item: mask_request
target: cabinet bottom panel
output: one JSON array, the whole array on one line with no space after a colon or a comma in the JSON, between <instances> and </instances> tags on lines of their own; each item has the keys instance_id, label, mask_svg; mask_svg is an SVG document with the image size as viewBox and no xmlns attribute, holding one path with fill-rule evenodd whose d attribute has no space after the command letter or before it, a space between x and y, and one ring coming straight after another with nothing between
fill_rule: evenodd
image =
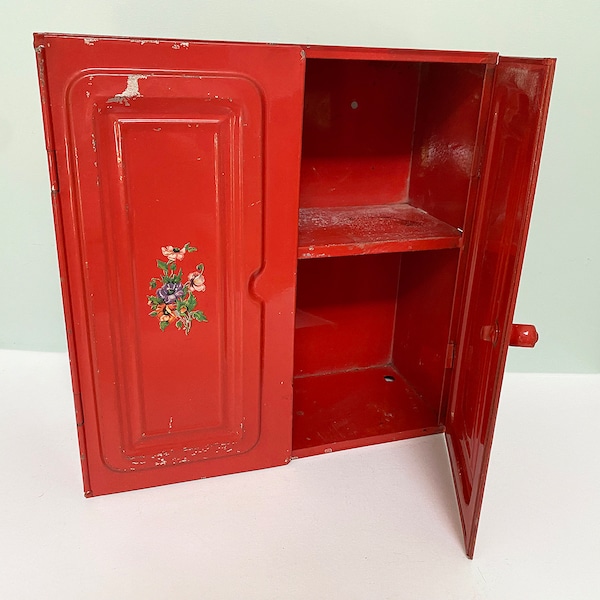
<instances>
[{"instance_id":1,"label":"cabinet bottom panel","mask_svg":"<svg viewBox=\"0 0 600 600\"><path fill-rule=\"evenodd\" d=\"M389 365L331 373L296 377L294 381L294 401L292 457L297 458L378 443L439 433L444 430L437 417L394 367Z\"/></svg>"}]
</instances>

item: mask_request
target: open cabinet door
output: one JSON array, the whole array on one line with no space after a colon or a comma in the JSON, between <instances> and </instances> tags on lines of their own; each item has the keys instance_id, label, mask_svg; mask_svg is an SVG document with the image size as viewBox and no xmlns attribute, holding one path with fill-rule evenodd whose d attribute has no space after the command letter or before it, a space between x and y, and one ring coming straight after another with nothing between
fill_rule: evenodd
<instances>
[{"instance_id":1,"label":"open cabinet door","mask_svg":"<svg viewBox=\"0 0 600 600\"><path fill-rule=\"evenodd\" d=\"M496 68L487 138L487 154L484 159L481 191L470 252L472 260L467 277L467 297L458 341L454 375L446 421L446 436L464 534L467 556L472 557L473 553L502 380L533 198L554 69L554 59L535 60L501 57Z\"/></svg>"},{"instance_id":2,"label":"open cabinet door","mask_svg":"<svg viewBox=\"0 0 600 600\"><path fill-rule=\"evenodd\" d=\"M292 379L298 188L305 55L299 47L285 46L35 35L52 189L86 495L102 494L287 463L291 449Z\"/></svg>"}]
</instances>

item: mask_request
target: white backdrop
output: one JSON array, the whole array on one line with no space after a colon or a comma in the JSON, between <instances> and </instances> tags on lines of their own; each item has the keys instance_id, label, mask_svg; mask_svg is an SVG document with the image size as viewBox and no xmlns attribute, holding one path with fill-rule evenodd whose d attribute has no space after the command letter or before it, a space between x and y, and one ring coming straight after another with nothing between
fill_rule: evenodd
<instances>
[{"instance_id":1,"label":"white backdrop","mask_svg":"<svg viewBox=\"0 0 600 600\"><path fill-rule=\"evenodd\" d=\"M42 129L31 33L35 31L207 39L498 51L506 55L559 57L528 249L517 309L517 321L536 323L542 337L536 351L513 349L507 368L522 371L600 372L600 260L598 160L600 78L598 69L600 5L596 0L506 0L502 3L483 0L426 1L384 0L357 1L313 0L290 2L286 0L190 0L68 1L25 0L4 3L0 25L0 107L0 253L2 268L0 284L4 310L0 327L0 349L64 350L65 346Z\"/></svg>"}]
</instances>

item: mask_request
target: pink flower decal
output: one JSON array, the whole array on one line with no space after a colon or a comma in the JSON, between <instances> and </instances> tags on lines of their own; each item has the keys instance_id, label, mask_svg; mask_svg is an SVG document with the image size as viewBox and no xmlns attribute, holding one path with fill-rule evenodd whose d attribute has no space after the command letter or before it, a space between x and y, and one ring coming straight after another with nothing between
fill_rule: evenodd
<instances>
[{"instance_id":1,"label":"pink flower decal","mask_svg":"<svg viewBox=\"0 0 600 600\"><path fill-rule=\"evenodd\" d=\"M192 290L202 292L206 291L205 278L202 271L197 270L188 274L188 284ZM203 271L203 264L202 269Z\"/></svg>"},{"instance_id":2,"label":"pink flower decal","mask_svg":"<svg viewBox=\"0 0 600 600\"><path fill-rule=\"evenodd\" d=\"M208 320L203 311L197 309L197 299L193 292L204 292L206 289L203 263L196 265L196 270L190 272L185 283L182 283L183 271L175 261L181 261L188 253L197 252L196 248L187 243L183 247L167 246L161 247L162 254L168 261L157 260L157 266L162 272L162 276L152 278L150 282L150 289L155 290L155 294L147 297L151 309L150 316L156 319L162 332L173 322L178 330L184 330L188 334L194 321L201 322L207 322Z\"/></svg>"},{"instance_id":3,"label":"pink flower decal","mask_svg":"<svg viewBox=\"0 0 600 600\"><path fill-rule=\"evenodd\" d=\"M168 261L183 260L187 249L187 244L182 248L178 247L170 246L161 247L162 254L168 258Z\"/></svg>"}]
</instances>

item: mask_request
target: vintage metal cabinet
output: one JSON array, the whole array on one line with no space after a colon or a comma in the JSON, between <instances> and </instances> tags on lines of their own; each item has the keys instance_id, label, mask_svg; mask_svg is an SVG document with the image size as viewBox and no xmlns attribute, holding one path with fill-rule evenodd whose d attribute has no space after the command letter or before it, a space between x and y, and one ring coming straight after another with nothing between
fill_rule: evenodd
<instances>
[{"instance_id":1,"label":"vintage metal cabinet","mask_svg":"<svg viewBox=\"0 0 600 600\"><path fill-rule=\"evenodd\" d=\"M445 431L468 554L472 556L508 343L533 346L538 336L533 327L511 325L538 167L554 67L553 59L504 58L494 53L423 51L109 38L38 34L35 38L85 491L90 496L284 464L292 458Z\"/></svg>"}]
</instances>

